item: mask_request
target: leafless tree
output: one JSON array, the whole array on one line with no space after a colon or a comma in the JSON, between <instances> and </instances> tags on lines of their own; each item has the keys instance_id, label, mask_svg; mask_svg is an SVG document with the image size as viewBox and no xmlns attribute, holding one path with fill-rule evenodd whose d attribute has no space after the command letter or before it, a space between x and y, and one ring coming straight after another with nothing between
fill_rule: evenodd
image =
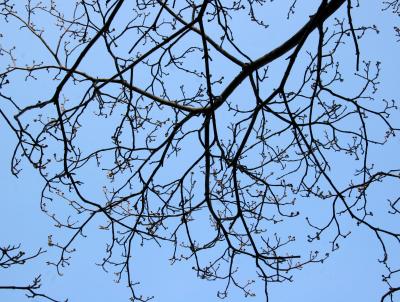
<instances>
[{"instance_id":1,"label":"leafless tree","mask_svg":"<svg viewBox=\"0 0 400 302\"><path fill-rule=\"evenodd\" d=\"M225 298L231 286L241 289L246 296L253 295L252 281L242 283L240 277L240 259L252 259L268 300L268 284L275 282L291 281L293 272L308 264L324 262L356 225L368 229L381 246L382 254L380 261L388 272L383 278L389 290L382 294L382 301L392 301L399 289L395 252L400 243L398 193L390 190L376 200L375 190L400 181L400 168L395 160L389 170L381 168L375 152L392 141L399 130L391 116L398 110L394 101L376 98L382 63L363 56L363 41L379 33L379 26L358 23L356 16L359 5L399 14L399 1L328 0L275 2L263 0L138 0L20 1L2 0L0 6L2 19L0 91L0 114L18 140L11 161L11 173L16 176L29 163L45 181L40 202L41 209L69 236L67 240L49 235L48 246L59 251L59 261L49 262L60 274L73 255L75 242L81 238L88 226L101 220L100 230L110 235L101 266L117 275L117 281L127 282L133 302L151 299L137 292L131 266L132 251L149 241L161 246L172 246L170 262L188 260L199 278L223 282L219 297ZM22 264L25 260L15 247L2 248L4 261ZM26 287L5 287L25 290L35 297L38 280ZM284 28L293 20L304 23L296 29ZM257 43L246 44L248 36L257 37ZM399 30L395 26L394 41Z\"/></svg>"}]
</instances>

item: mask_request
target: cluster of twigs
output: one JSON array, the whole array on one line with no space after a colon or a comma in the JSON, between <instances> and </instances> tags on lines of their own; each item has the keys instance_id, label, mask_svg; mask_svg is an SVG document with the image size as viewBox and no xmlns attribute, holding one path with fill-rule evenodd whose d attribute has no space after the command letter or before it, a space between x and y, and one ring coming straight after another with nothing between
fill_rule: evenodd
<instances>
[{"instance_id":1,"label":"cluster of twigs","mask_svg":"<svg viewBox=\"0 0 400 302\"><path fill-rule=\"evenodd\" d=\"M7 245L9 246L0 247L0 269L8 269L13 266L22 265L44 253L44 252L41 248L35 253L31 255L27 256L24 251L20 250L20 246L15 246ZM0 290L16 290L20 291L25 292L28 298L41 298L45 299L49 301L58 302L58 301L45 294L39 293L38 290L41 286L41 277L39 274L32 282L26 285L0 285Z\"/></svg>"}]
</instances>

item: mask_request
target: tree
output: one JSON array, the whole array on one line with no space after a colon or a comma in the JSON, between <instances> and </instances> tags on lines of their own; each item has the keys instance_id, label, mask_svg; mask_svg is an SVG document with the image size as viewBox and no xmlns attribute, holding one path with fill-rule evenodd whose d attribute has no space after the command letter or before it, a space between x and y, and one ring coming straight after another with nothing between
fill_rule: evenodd
<instances>
[{"instance_id":1,"label":"tree","mask_svg":"<svg viewBox=\"0 0 400 302\"><path fill-rule=\"evenodd\" d=\"M395 142L397 108L392 95L379 94L380 77L382 53L371 58L366 49L379 32L379 25L358 23L358 11L364 7L399 14L400 4L397 0L378 3L341 0L278 3L263 0L231 1L96 0L66 1L2 0L0 4L3 30L0 52L2 56L0 115L18 140L11 161L11 173L17 177L31 165L45 182L40 201L41 210L65 233L63 237L48 236L48 246L59 251L58 261L48 261L61 274L73 255L74 247L93 223L109 236L101 267L116 274L117 280L128 284L132 301L146 301L150 298L138 293L132 271L132 251L149 242L172 247L171 262L188 260L199 278L225 283L217 295L224 299L232 286L241 289L247 297L252 295L252 281L241 282L240 262L251 260L268 297L268 287L270 283L291 281L293 272L311 263L323 263L356 225L367 229L380 244L382 253L380 261L387 271L383 278L389 289L382 296L382 301L393 301L396 294L399 267L395 257L400 241L398 229L398 190L394 190L400 177L396 159L387 168L378 153ZM2 248L4 258L20 264L23 255L9 256L15 247ZM38 279L31 287L5 287L26 290L33 296L40 283ZM398 30L396 26L391 38L395 41Z\"/></svg>"}]
</instances>

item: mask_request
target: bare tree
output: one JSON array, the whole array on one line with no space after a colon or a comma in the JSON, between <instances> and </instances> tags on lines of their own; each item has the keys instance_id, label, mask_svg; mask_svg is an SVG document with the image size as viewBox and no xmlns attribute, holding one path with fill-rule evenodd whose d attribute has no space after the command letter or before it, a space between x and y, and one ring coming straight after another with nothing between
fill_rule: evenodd
<instances>
[{"instance_id":1,"label":"bare tree","mask_svg":"<svg viewBox=\"0 0 400 302\"><path fill-rule=\"evenodd\" d=\"M324 262L356 225L368 229L381 246L382 254L380 261L388 272L383 278L389 290L382 294L382 301L392 300L399 289L395 283L399 270L393 254L400 244L398 193L387 189L387 196L374 197L377 188L399 182L400 170L394 161L389 170L380 167L377 154L399 131L391 117L397 110L395 102L377 98L382 63L363 56L364 41L379 32L378 26L358 23L356 16L359 5L399 13L399 1L380 2L349 0L293 1L282 4L264 0L207 1L121 0L40 1L32 0L18 1L4 0L0 2L2 19L0 91L0 114L18 139L11 161L11 173L17 177L28 162L45 181L40 202L41 209L69 236L67 241L49 235L48 246L59 250L59 261L49 262L60 274L73 255L74 245L89 225L102 221L98 228L110 235L101 266L130 287L132 301L146 301L151 298L137 293L130 263L132 251L149 241L172 247L171 262L188 260L199 278L224 282L217 296L225 298L231 286L239 287L246 296L253 295L252 281L241 283L239 262L243 259L252 259L268 300L268 284L275 282L292 281L292 272L308 264ZM22 255L10 257L11 247L3 249L3 256L21 265ZM37 280L31 285L21 288L36 297ZM257 42L247 43L248 36L257 37ZM301 25L295 29L289 27L292 21Z\"/></svg>"}]
</instances>

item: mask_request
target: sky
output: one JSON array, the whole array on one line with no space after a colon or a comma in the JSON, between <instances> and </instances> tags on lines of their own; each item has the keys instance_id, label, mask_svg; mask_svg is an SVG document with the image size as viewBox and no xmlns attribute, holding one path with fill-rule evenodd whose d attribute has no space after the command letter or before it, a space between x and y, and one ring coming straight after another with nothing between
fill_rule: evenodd
<instances>
[{"instance_id":1,"label":"sky","mask_svg":"<svg viewBox=\"0 0 400 302\"><path fill-rule=\"evenodd\" d=\"M63 231L54 227L54 223L40 209L39 199L44 183L35 170L26 163L22 163L23 170L17 179L10 172L10 161L16 140L4 120L0 118L0 136L2 143L0 149L0 176L2 192L0 199L0 245L18 244L29 253L44 247L48 252L24 265L0 271L0 285L12 284L21 285L26 284L38 274L42 275L43 286L39 291L61 300L67 298L71 301L128 301L129 293L124 283L115 284L115 275L105 273L97 264L103 257L107 234L97 229L102 220L94 221L86 230L87 238L79 238L75 245L77 251L73 255L70 266L64 268L62 276L58 276L54 267L46 265L46 261L57 259L59 254L57 250L48 246L48 235L62 240L67 238ZM378 301L387 288L381 281L381 275L385 273L384 267L376 261L382 256L379 244L373 234L350 222L351 235L340 243L340 249L332 254L325 263L309 265L294 273L294 282L270 284L270 301L288 302L295 300L312 302L323 301ZM217 291L223 289L224 283L206 281L195 277L190 261L170 264L171 247L158 248L154 243L135 248L133 255L134 281L140 281L139 291L145 295L155 295L154 301L219 301L216 295ZM382 68L378 92L373 96L377 99L396 99L399 95L396 74L400 66L397 56L399 45L396 40L393 28L399 18L388 12L381 11L382 5L362 3L360 8L355 11L353 18L359 24L377 24L380 31L379 35L371 34L360 42L363 60L381 60ZM312 11L312 6L304 8L304 1L297 1L297 17L288 21L277 31L273 31L264 42L257 31L248 32L239 21L233 22L232 29L238 31L238 43L247 46L255 57L277 45L298 28ZM0 44L6 45L12 42L20 46L16 52L21 61L29 61L31 57L43 57L43 50L33 42L27 48L27 41L35 41L24 31L14 29L16 24L11 22L4 29ZM13 86L13 95L22 100L29 99L33 95L38 98L45 98L53 93L54 85L47 80L39 80L33 85L28 82ZM398 141L397 136L386 146L371 149L371 157L383 168L391 167L396 160ZM107 134L109 124L105 122L94 122L84 133L82 144L87 147L101 142L102 138L98 133ZM109 70L101 54L101 48L91 51L91 60L83 61L83 68L102 74ZM379 206L381 196L398 196L398 186L390 182L377 187L371 195L372 199ZM24 300L24 294L16 291L0 291L0 301L15 302ZM243 260L241 267L243 278L256 279L254 267ZM258 296L248 297L248 301L265 301L262 295L263 285L259 279L253 287ZM226 301L244 301L243 293L232 287ZM338 158L334 164L334 173L341 177L347 162ZM264 12L275 26L286 12L278 10L280 14L273 15L273 10ZM343 54L343 65L354 66L353 49L349 46L348 55ZM387 223L394 228L398 228L398 221L387 221L384 213L375 217L378 223ZM92 175L94 185L102 181L94 168L86 172ZM0 109L10 112L10 108L3 99L0 103ZM352 93L353 85L346 85L346 92ZM54 27L49 26L49 36L51 40ZM85 192L96 194L95 190L90 187ZM69 97L73 98L76 92L69 90ZM185 162L186 154L177 161ZM337 16L343 17L343 7ZM372 133L380 131L371 127ZM270 81L275 81L272 72ZM58 211L67 211L59 206ZM57 210L57 199L53 207ZM239 88L238 97L243 92ZM221 73L227 69L221 68Z\"/></svg>"}]
</instances>

